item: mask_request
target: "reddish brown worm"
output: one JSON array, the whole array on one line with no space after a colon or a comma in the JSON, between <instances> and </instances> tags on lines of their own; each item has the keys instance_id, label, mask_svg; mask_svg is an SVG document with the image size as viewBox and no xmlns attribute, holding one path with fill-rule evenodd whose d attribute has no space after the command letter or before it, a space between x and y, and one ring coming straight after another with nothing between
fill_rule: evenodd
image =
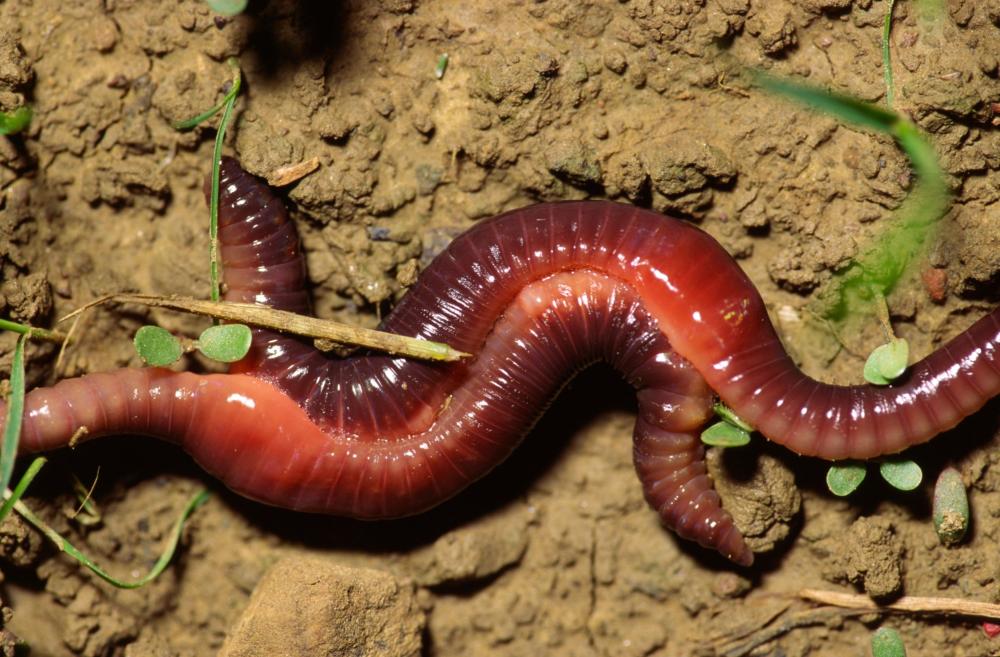
<instances>
[{"instance_id":1,"label":"reddish brown worm","mask_svg":"<svg viewBox=\"0 0 1000 657\"><path fill-rule=\"evenodd\" d=\"M743 565L754 557L721 504L706 470L699 432L711 415L715 394L767 437L799 453L828 459L865 458L896 452L948 429L1000 391L1000 315L995 311L917 364L894 386L836 386L814 381L799 371L784 350L755 288L731 257L710 236L689 224L634 207L599 201L534 205L481 222L440 253L382 325L383 330L447 343L475 356L460 364L435 364L369 353L343 359L323 354L302 340L259 329L250 354L226 375L205 375L154 368L126 369L72 379L28 393L22 445L28 452L59 448L84 426L90 437L111 433L148 434L180 443L202 466L240 494L271 504L306 511L373 519L416 514L454 495L506 459L565 381L582 366L602 359L638 390L638 418L634 434L634 460L647 500L669 527ZM226 159L222 171L220 230L227 298L302 312L309 311L302 252L282 202L263 184Z\"/></svg>"}]
</instances>

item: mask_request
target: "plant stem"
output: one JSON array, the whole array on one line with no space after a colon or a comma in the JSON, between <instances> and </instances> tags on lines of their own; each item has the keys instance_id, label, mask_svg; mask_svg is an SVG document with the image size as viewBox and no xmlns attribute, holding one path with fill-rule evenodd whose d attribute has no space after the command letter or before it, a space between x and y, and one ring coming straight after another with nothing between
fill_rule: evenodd
<instances>
[{"instance_id":1,"label":"plant stem","mask_svg":"<svg viewBox=\"0 0 1000 657\"><path fill-rule=\"evenodd\" d=\"M293 334L328 340L336 343L364 347L392 354L434 361L458 361L471 355L454 349L447 344L357 327L251 304L227 302L216 302L197 299L128 294L118 294L101 298L60 319L64 322L91 307L107 302L134 303L148 306L161 307L203 315L229 322L238 322L277 330Z\"/></svg>"},{"instance_id":2,"label":"plant stem","mask_svg":"<svg viewBox=\"0 0 1000 657\"><path fill-rule=\"evenodd\" d=\"M32 338L36 338L59 343L63 342L66 338L66 334L57 331L53 331L25 325L8 320L0 319L0 330L6 330L23 335L28 335Z\"/></svg>"}]
</instances>

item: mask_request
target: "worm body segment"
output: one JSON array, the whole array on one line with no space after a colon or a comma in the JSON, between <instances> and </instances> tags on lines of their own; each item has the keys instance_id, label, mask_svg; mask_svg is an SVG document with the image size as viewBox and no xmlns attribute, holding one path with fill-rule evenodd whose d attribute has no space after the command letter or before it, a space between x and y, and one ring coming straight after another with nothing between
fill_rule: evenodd
<instances>
[{"instance_id":1,"label":"worm body segment","mask_svg":"<svg viewBox=\"0 0 1000 657\"><path fill-rule=\"evenodd\" d=\"M226 375L200 375L149 368L88 375L29 393L22 444L29 451L64 446L82 425L93 435L125 432L149 434L178 442L207 470L244 495L276 506L364 518L382 518L418 513L450 497L491 470L512 451L568 377L598 359L611 365L636 389L639 405L632 452L646 498L669 527L743 565L753 557L711 485L698 433L711 414L714 393L769 438L797 452L829 459L866 458L899 451L949 428L1000 392L1000 323L996 310L910 369L903 380L889 387L828 385L806 377L793 365L770 323L761 298L740 268L709 235L686 223L635 207L597 201L534 205L481 222L456 240L433 261L381 326L383 330L444 342L475 355L465 363L437 364L366 353L343 359L317 352L309 342L258 329L251 352ZM229 159L223 161L220 231L227 297L305 313L309 308L303 260L296 233L279 198Z\"/></svg>"}]
</instances>

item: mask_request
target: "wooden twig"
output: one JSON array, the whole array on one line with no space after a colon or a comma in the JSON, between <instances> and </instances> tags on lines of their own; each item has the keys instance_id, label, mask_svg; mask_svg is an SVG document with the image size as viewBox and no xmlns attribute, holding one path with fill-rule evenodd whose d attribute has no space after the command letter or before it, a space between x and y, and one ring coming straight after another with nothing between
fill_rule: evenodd
<instances>
[{"instance_id":1,"label":"wooden twig","mask_svg":"<svg viewBox=\"0 0 1000 657\"><path fill-rule=\"evenodd\" d=\"M996 604L955 598L903 596L888 604L880 605L864 595L812 589L804 589L798 592L797 597L816 603L850 609L863 610L880 613L920 613L971 617L995 620L1000 619L1000 605Z\"/></svg>"},{"instance_id":2,"label":"wooden twig","mask_svg":"<svg viewBox=\"0 0 1000 657\"><path fill-rule=\"evenodd\" d=\"M109 302L127 303L166 308L207 316L226 321L239 322L303 336L327 340L337 343L365 347L388 353L435 361L456 361L471 355L451 348L446 344L357 327L246 303L218 302L190 298L132 294L115 294L100 298L58 320L65 321L94 306Z\"/></svg>"},{"instance_id":3,"label":"wooden twig","mask_svg":"<svg viewBox=\"0 0 1000 657\"><path fill-rule=\"evenodd\" d=\"M750 632L740 629L712 639L709 643L719 657L746 657L759 647L776 639L796 629L826 623L832 618L848 618L871 614L906 613L913 614L930 614L991 619L1000 619L1000 605L956 598L905 596L887 604L879 604L864 595L814 589L803 589L794 594L795 598L825 606L788 613L788 607L781 608L778 614L763 620L755 631Z\"/></svg>"}]
</instances>

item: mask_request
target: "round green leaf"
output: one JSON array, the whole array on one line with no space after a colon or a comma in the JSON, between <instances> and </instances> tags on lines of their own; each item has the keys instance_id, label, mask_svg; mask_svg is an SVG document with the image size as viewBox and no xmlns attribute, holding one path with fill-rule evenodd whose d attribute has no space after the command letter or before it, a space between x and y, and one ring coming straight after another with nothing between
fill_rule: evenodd
<instances>
[{"instance_id":1,"label":"round green leaf","mask_svg":"<svg viewBox=\"0 0 1000 657\"><path fill-rule=\"evenodd\" d=\"M223 15L232 16L241 13L247 8L248 0L206 0L209 7L213 12Z\"/></svg>"},{"instance_id":2,"label":"round green leaf","mask_svg":"<svg viewBox=\"0 0 1000 657\"><path fill-rule=\"evenodd\" d=\"M910 491L916 488L922 482L922 472L920 466L911 460L900 459L883 461L879 467L881 476L891 485L895 488L902 491Z\"/></svg>"},{"instance_id":3,"label":"round green leaf","mask_svg":"<svg viewBox=\"0 0 1000 657\"><path fill-rule=\"evenodd\" d=\"M164 366L174 363L181 357L183 350L181 345L177 338L161 327L148 325L140 328L137 332L133 341L137 352L146 363L153 366Z\"/></svg>"},{"instance_id":4,"label":"round green leaf","mask_svg":"<svg viewBox=\"0 0 1000 657\"><path fill-rule=\"evenodd\" d=\"M881 345L874 350L866 361L864 369L864 377L866 381L878 385L886 385L901 375L906 369L908 358L908 344L905 339L895 338L888 343Z\"/></svg>"},{"instance_id":5,"label":"round green leaf","mask_svg":"<svg viewBox=\"0 0 1000 657\"><path fill-rule=\"evenodd\" d=\"M835 495L842 497L849 495L857 489L866 477L867 469L863 463L851 462L838 465L831 465L827 471L826 482L828 489Z\"/></svg>"},{"instance_id":6,"label":"round green leaf","mask_svg":"<svg viewBox=\"0 0 1000 657\"><path fill-rule=\"evenodd\" d=\"M197 342L197 347L206 357L220 362L229 363L242 359L247 353L250 347L252 339L252 332L247 326L240 324L224 324L210 327L203 332Z\"/></svg>"},{"instance_id":7,"label":"round green leaf","mask_svg":"<svg viewBox=\"0 0 1000 657\"><path fill-rule=\"evenodd\" d=\"M708 445L722 447L737 447L747 445L750 441L750 433L742 428L729 423L725 421L721 421L712 425L702 432L701 437L702 442Z\"/></svg>"},{"instance_id":8,"label":"round green leaf","mask_svg":"<svg viewBox=\"0 0 1000 657\"><path fill-rule=\"evenodd\" d=\"M897 631L891 628L886 628L882 627L875 631L872 636L871 644L873 657L906 657L906 651L901 637Z\"/></svg>"}]
</instances>

